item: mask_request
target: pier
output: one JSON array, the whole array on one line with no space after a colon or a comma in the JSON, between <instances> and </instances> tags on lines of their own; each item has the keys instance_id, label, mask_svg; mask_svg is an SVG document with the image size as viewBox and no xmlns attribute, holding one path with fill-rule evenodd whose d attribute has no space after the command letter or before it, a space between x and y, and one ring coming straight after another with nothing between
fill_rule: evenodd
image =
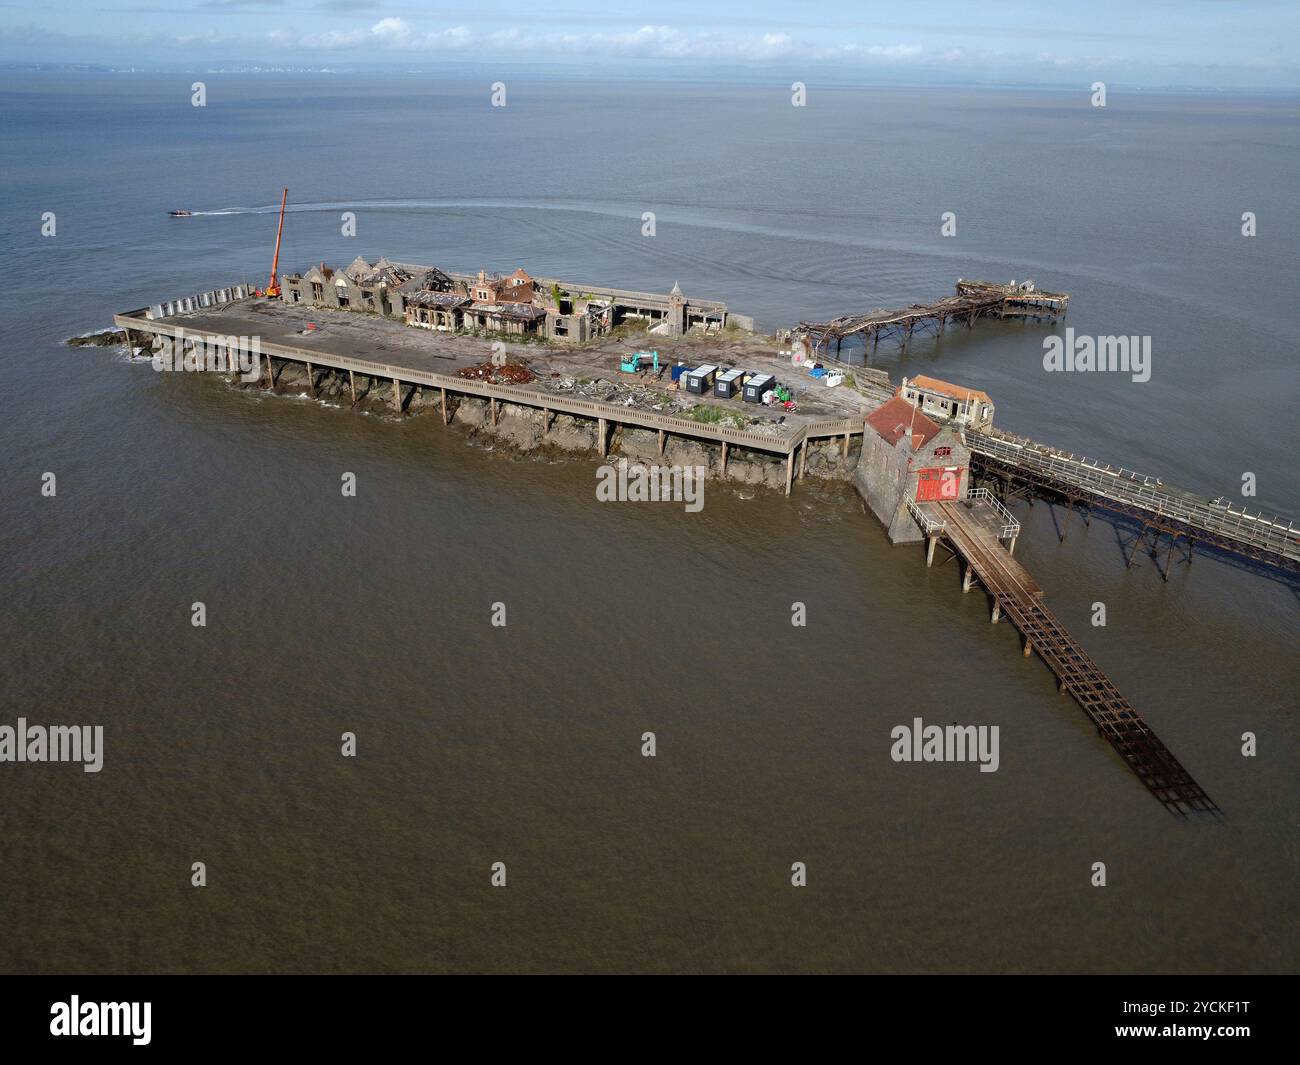
<instances>
[{"instance_id":1,"label":"pier","mask_svg":"<svg viewBox=\"0 0 1300 1065\"><path fill-rule=\"evenodd\" d=\"M1295 520L1210 499L1163 482L1160 478L1063 451L1025 437L992 428L985 431L965 430L963 436L972 454L972 468L986 482L998 485L1004 503L1025 494L1038 494L1065 501L1070 511L1078 507L1089 522L1088 510L1098 509L1126 519L1138 528L1138 535L1130 547L1125 563L1131 567L1143 544L1154 554L1165 536L1166 565L1159 571L1166 582L1174 550L1182 543L1188 564L1198 544L1270 571L1300 577L1300 529ZM849 432L862 433L861 425Z\"/></svg>"},{"instance_id":2,"label":"pier","mask_svg":"<svg viewBox=\"0 0 1300 1065\"><path fill-rule=\"evenodd\" d=\"M904 352L916 331L937 335L942 333L950 320L971 327L979 317L1060 318L1068 309L1069 295L1040 291L1030 282L1005 284L958 279L955 295L926 304L915 304L903 309L874 311L866 314L841 316L824 323L800 322L794 333L807 339L814 354L829 354L832 340L837 356L845 339L861 335L864 345L869 338L873 352L883 337L897 337Z\"/></svg>"},{"instance_id":3,"label":"pier","mask_svg":"<svg viewBox=\"0 0 1300 1065\"><path fill-rule=\"evenodd\" d=\"M987 490L974 489L967 499L909 504L927 537L927 564L933 565L936 546L943 544L964 566L962 589L967 593L977 579L991 598L991 622L1007 619L1020 631L1026 658L1035 651L1055 674L1060 692L1071 695L1105 738L1154 796L1172 812L1184 816L1193 813L1219 813L1219 809L1044 603L1044 592L1012 554L1020 525Z\"/></svg>"},{"instance_id":4,"label":"pier","mask_svg":"<svg viewBox=\"0 0 1300 1065\"><path fill-rule=\"evenodd\" d=\"M1141 545L1146 544L1154 555L1162 536L1168 537L1166 563L1160 574L1167 580L1175 546L1180 542L1186 546L1188 563L1198 542L1218 551L1290 574L1300 574L1300 533L1293 521L1212 500L1166 485L1158 478L1071 454L1031 440L998 430L966 433L975 468L986 478L1002 484L1004 499L1019 491L1040 492L1064 500L1071 511L1077 506L1101 509L1131 520L1140 529L1126 562L1131 566Z\"/></svg>"},{"instance_id":5,"label":"pier","mask_svg":"<svg viewBox=\"0 0 1300 1065\"><path fill-rule=\"evenodd\" d=\"M285 363L304 366L310 382L321 368L348 374L355 403L358 376L390 390L392 411L401 413L416 388L437 391L444 425L458 398L473 397L489 401L494 425L504 404L542 410L547 426L557 413L591 420L597 427L597 450L603 457L608 453L612 430L621 425L657 431L660 455L670 435L721 445L721 468L724 473L731 448L745 448L785 459L785 494L789 496L795 477L803 477L808 441L838 437L845 455L853 433L862 434L861 417L813 418L794 416L767 424L762 432L695 420L621 404L584 399L547 390L540 384L500 385L457 375L458 359L442 353L434 336L389 320L346 317L367 329L369 353L383 353L383 360L352 353L358 346L350 335L323 329L313 334L300 333L301 321L278 301L237 300L230 303L194 304L193 309L173 316L153 317L148 307L114 315L114 325L125 332L128 344L147 347L152 337L184 338L224 347L234 338L257 336L265 386L273 390ZM254 316L249 307L262 309L264 316Z\"/></svg>"},{"instance_id":6,"label":"pier","mask_svg":"<svg viewBox=\"0 0 1300 1065\"><path fill-rule=\"evenodd\" d=\"M1044 494L1090 513L1094 507L1122 516L1141 527L1138 542L1185 541L1189 560L1195 543L1291 573L1300 572L1300 532L1292 524L1164 485L1160 479L1089 460L991 427L992 401L967 389L942 414L946 383L917 378L935 395L909 400L891 390L886 375L869 369L855 386L804 391L810 413L755 410L744 428L718 423L711 409L703 421L625 402L555 391L556 371L606 373L610 351L594 346L560 356L544 347L533 363L550 375L503 385L463 375L486 354L484 341L452 340L381 316L305 308L250 297L240 286L115 315L114 322L132 345L147 345L153 338L192 339L219 346L256 337L259 380L271 391L287 364L304 367L308 391L316 395L319 369L346 374L354 407L358 401L357 382L391 395L391 409L400 414L417 389L435 393L444 426L461 400L485 400L493 427L507 405L539 411L543 442L558 413L594 424L596 452L606 457L619 426L656 431L660 456L670 435L720 446L722 475L734 447L783 459L785 495L804 473L810 441L833 439L846 459L854 435L864 439L854 481L897 542L925 542L928 566L941 545L963 567L963 592L978 582L990 595L992 622L1006 618L1020 631L1026 658L1035 651L1127 765L1160 802L1175 814L1219 813L1215 804L1047 607L1043 590L1013 555L1021 525L1005 506L1018 495ZM941 330L951 318L970 324L980 316L1055 317L1065 313L1069 297L1022 285L959 281L956 295L932 304L798 327L806 347L856 335L902 335L904 345L917 327ZM791 377L790 351L774 355L753 346L740 356L749 370ZM749 415L749 407L700 396L703 406Z\"/></svg>"}]
</instances>

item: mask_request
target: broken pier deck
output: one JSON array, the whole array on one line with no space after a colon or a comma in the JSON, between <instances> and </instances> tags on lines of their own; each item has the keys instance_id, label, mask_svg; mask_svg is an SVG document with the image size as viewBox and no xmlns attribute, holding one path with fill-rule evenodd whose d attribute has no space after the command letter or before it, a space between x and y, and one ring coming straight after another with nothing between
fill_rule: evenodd
<instances>
[{"instance_id":1,"label":"broken pier deck","mask_svg":"<svg viewBox=\"0 0 1300 1065\"><path fill-rule=\"evenodd\" d=\"M794 332L809 338L818 353L828 353L832 340L838 353L844 340L859 335L875 350L882 336L899 337L904 351L916 329L941 334L949 320L960 322L970 328L978 317L1059 318L1067 312L1069 300L1068 294L1039 291L1029 282L1020 285L958 279L955 295L924 304L914 304L904 309L878 310L866 314L841 316L824 323L801 322Z\"/></svg>"}]
</instances>

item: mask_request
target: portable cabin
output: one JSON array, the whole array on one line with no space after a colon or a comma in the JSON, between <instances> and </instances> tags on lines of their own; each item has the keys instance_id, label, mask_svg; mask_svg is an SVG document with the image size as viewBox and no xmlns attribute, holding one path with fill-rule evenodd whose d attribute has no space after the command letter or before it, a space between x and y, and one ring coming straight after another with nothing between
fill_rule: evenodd
<instances>
[{"instance_id":1,"label":"portable cabin","mask_svg":"<svg viewBox=\"0 0 1300 1065\"><path fill-rule=\"evenodd\" d=\"M691 370L685 375L688 392L701 395L706 395L711 391L718 367L711 365L704 365Z\"/></svg>"},{"instance_id":2,"label":"portable cabin","mask_svg":"<svg viewBox=\"0 0 1300 1065\"><path fill-rule=\"evenodd\" d=\"M762 402L763 393L776 387L776 380L772 374L757 374L749 378L744 385L744 400L748 402Z\"/></svg>"},{"instance_id":3,"label":"portable cabin","mask_svg":"<svg viewBox=\"0 0 1300 1065\"><path fill-rule=\"evenodd\" d=\"M714 395L720 398L729 399L738 398L741 392L744 378L744 371L740 369L730 369L717 377L714 386Z\"/></svg>"}]
</instances>

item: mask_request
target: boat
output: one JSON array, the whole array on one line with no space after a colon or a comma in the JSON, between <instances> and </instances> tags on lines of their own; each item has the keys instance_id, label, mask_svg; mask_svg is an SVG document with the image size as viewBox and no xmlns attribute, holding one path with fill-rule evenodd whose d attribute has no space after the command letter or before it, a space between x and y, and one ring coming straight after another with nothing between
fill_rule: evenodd
<instances>
[{"instance_id":1,"label":"boat","mask_svg":"<svg viewBox=\"0 0 1300 1065\"><path fill-rule=\"evenodd\" d=\"M177 209L169 212L169 216L174 217L188 217L192 216L193 212L185 209Z\"/></svg>"}]
</instances>

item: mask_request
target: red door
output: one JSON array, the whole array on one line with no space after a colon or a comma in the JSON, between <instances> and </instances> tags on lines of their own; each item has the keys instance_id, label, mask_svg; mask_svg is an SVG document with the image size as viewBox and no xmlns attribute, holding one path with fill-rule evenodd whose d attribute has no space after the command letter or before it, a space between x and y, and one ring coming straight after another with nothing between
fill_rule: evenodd
<instances>
[{"instance_id":1,"label":"red door","mask_svg":"<svg viewBox=\"0 0 1300 1065\"><path fill-rule=\"evenodd\" d=\"M942 469L920 469L916 496L917 502L937 501L941 499L942 479Z\"/></svg>"},{"instance_id":2,"label":"red door","mask_svg":"<svg viewBox=\"0 0 1300 1065\"><path fill-rule=\"evenodd\" d=\"M917 502L938 501L958 498L962 471L959 467L951 468L924 468L920 470L916 498Z\"/></svg>"}]
</instances>

